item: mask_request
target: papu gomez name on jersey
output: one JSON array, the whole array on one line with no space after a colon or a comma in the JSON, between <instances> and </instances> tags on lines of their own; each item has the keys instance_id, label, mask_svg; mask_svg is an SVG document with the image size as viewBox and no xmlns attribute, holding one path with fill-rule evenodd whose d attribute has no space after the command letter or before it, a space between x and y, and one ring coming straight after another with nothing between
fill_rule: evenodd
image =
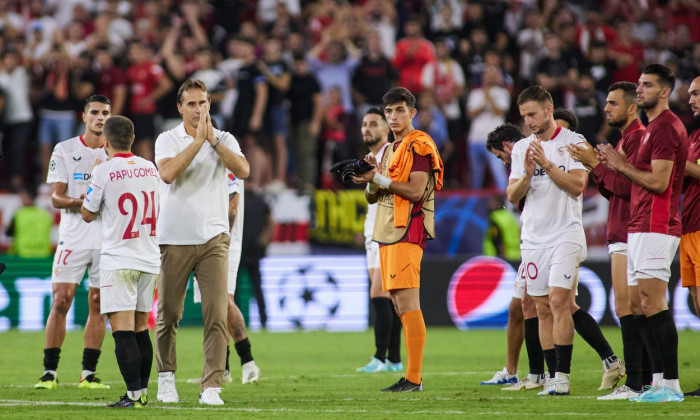
<instances>
[{"instance_id":1,"label":"papu gomez name on jersey","mask_svg":"<svg viewBox=\"0 0 700 420\"><path fill-rule=\"evenodd\" d=\"M122 179L127 178L158 177L157 169L153 168L136 168L134 169L124 169L117 171L109 173L110 181L113 181Z\"/></svg>"}]
</instances>

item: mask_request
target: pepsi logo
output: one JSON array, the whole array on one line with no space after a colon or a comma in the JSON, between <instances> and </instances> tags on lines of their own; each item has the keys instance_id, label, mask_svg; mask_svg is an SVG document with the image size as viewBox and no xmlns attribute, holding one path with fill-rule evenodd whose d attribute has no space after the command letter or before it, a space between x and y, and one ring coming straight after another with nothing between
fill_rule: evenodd
<instances>
[{"instance_id":1,"label":"pepsi logo","mask_svg":"<svg viewBox=\"0 0 700 420\"><path fill-rule=\"evenodd\" d=\"M457 269L451 278L447 293L447 303L449 312L454 323L459 329L503 327L507 322L509 305L512 297L516 271L509 263L499 258L480 256L468 260Z\"/></svg>"}]
</instances>

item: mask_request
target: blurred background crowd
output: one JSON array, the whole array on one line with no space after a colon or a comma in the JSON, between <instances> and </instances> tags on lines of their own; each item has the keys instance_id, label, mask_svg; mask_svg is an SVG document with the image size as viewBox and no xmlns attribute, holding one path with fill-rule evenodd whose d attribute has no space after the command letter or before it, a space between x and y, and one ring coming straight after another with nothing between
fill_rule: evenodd
<instances>
[{"instance_id":1,"label":"blurred background crowd","mask_svg":"<svg viewBox=\"0 0 700 420\"><path fill-rule=\"evenodd\" d=\"M392 86L405 86L418 96L416 127L432 135L446 164L446 187L464 189L505 188L505 168L485 150L486 134L504 121L519 122L514 100L521 89L537 82L552 92L556 107L570 110L580 119L579 130L592 144L614 140L615 132L607 127L603 112L607 87L616 81L636 81L645 65L656 62L670 67L678 78L670 106L688 124L693 123L686 92L691 79L700 74L700 0L691 0L217 0L0 0L0 121L5 157L0 163L0 189L15 192L43 187L53 145L85 131L80 116L85 98L94 93L106 95L112 100L112 113L130 116L136 125L135 153L152 160L156 135L182 122L176 108L177 87L189 77L204 80L212 94L212 114L219 127L233 133L251 163L251 184L273 191L288 187L308 190L339 187L327 170L335 160L365 155L359 123L367 108L381 104L382 95Z\"/></svg>"}]
</instances>

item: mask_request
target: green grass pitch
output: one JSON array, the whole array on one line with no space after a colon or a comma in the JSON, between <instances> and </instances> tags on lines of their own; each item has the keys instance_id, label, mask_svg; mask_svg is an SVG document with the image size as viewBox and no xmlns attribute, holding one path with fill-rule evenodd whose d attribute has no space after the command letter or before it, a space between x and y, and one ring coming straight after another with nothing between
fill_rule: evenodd
<instances>
[{"instance_id":1,"label":"green grass pitch","mask_svg":"<svg viewBox=\"0 0 700 420\"><path fill-rule=\"evenodd\" d=\"M262 371L261 379L257 384L241 385L238 358L235 353L230 356L235 382L225 385L221 395L226 404L221 407L203 407L198 404L199 385L186 383L186 379L200 376L202 364L201 346L202 330L198 328L181 328L178 335L178 370L176 380L181 403L167 404L156 403L157 381L155 362L149 390L150 404L143 410L109 409L104 406L115 401L126 392L115 359L111 335L106 335L98 368L99 377L113 388L108 390L82 390L77 388L82 356L82 330L67 333L58 372L60 384L58 390L34 390L33 385L42 373L43 333L0 332L0 419L34 418L39 419L185 418L210 419L234 418L329 419L342 418L401 419L409 417L448 419L530 416L550 418L598 418L613 419L638 418L700 417L700 399L687 398L683 403L644 404L622 401L598 402L595 397L606 393L597 391L601 376L601 362L595 353L577 336L572 369L572 396L540 397L534 392L505 392L495 386L481 386L478 382L489 378L505 364L505 330L480 330L460 331L450 328L429 328L423 368L425 392L394 395L378 391L394 382L402 375L394 373L360 374L354 370L365 364L373 353L373 332L353 333L309 332L279 333L259 332L250 334L253 353ZM685 391L695 390L700 379L700 334L682 330L679 334L679 357L681 385ZM622 352L619 329L605 328L604 333L620 357ZM526 373L527 361L524 348L520 360L520 373Z\"/></svg>"}]
</instances>

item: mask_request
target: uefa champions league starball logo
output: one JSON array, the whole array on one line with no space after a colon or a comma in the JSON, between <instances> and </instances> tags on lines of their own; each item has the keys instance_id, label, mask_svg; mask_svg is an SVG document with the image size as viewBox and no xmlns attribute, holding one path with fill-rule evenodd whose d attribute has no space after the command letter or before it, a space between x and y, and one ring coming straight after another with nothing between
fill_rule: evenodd
<instances>
[{"instance_id":1,"label":"uefa champions league starball logo","mask_svg":"<svg viewBox=\"0 0 700 420\"><path fill-rule=\"evenodd\" d=\"M278 284L280 295L277 303L281 312L285 314L288 321L296 328L312 329L325 328L327 323L336 315L340 307L340 293L338 285L332 274L327 271L316 268L312 265L298 267L287 274L282 276Z\"/></svg>"}]
</instances>

